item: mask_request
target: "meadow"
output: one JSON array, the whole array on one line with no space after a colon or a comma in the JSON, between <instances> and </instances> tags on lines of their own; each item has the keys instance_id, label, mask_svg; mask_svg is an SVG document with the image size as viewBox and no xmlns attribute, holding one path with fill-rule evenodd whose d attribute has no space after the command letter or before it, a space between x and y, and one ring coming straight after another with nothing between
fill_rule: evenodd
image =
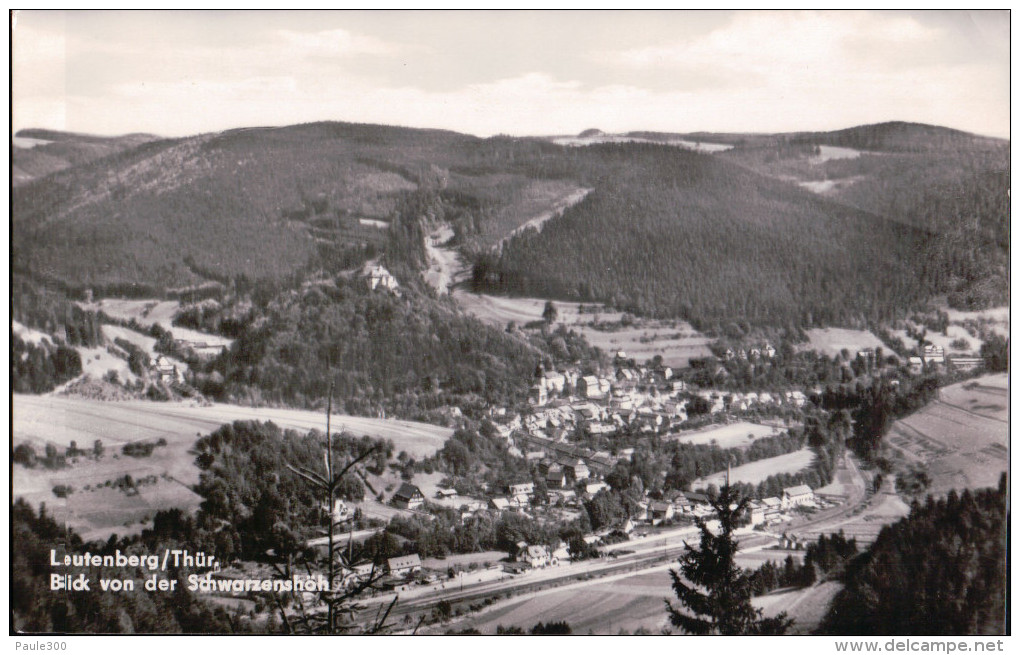
<instances>
[{"instance_id":1,"label":"meadow","mask_svg":"<svg viewBox=\"0 0 1020 655\"><path fill-rule=\"evenodd\" d=\"M909 462L922 465L932 480L928 493L941 494L953 489L994 487L1003 471L1008 470L1008 413L1009 409L1008 380L1006 374L995 374L948 386L940 391L940 397L919 411L896 422L885 440Z\"/></svg>"},{"instance_id":2,"label":"meadow","mask_svg":"<svg viewBox=\"0 0 1020 655\"><path fill-rule=\"evenodd\" d=\"M779 430L771 426L765 426L742 421L736 423L709 427L709 428L695 431L683 432L670 436L668 440L674 440L682 443L707 445L715 443L719 448L742 448L748 446L755 440L762 437L778 434Z\"/></svg>"},{"instance_id":3,"label":"meadow","mask_svg":"<svg viewBox=\"0 0 1020 655\"><path fill-rule=\"evenodd\" d=\"M496 603L492 608L455 625L457 629L470 626L485 634L494 634L498 626L518 626L527 630L539 622L567 621L575 635L616 635L622 630L631 633L640 628L656 635L669 626L664 600L675 600L668 569L675 567L675 562L651 568L589 581L573 583L566 587L547 589ZM753 602L771 614L803 603L794 603L804 592L797 590L781 596L772 594L756 598ZM781 561L788 553L763 550L737 555L737 563L742 567L755 568L767 560Z\"/></svg>"},{"instance_id":4,"label":"meadow","mask_svg":"<svg viewBox=\"0 0 1020 655\"><path fill-rule=\"evenodd\" d=\"M853 356L859 351L868 348L874 349L881 347L888 354L894 354L879 338L869 331L835 328L816 329L806 331L809 340L807 344L799 346L799 350L813 350L831 357L838 356L844 348Z\"/></svg>"},{"instance_id":5,"label":"meadow","mask_svg":"<svg viewBox=\"0 0 1020 655\"><path fill-rule=\"evenodd\" d=\"M689 323L679 320L634 319L634 324L624 327L619 324L625 313L606 309L598 304L561 301L554 301L557 312L557 323L582 335L592 345L612 355L622 350L627 357L641 363L659 355L667 366L685 367L691 358L703 357L710 354L709 345L714 340L696 331ZM511 322L518 326L542 320L546 300L540 298L514 297L474 293L458 288L452 296L465 311L486 323L498 327L505 327Z\"/></svg>"},{"instance_id":6,"label":"meadow","mask_svg":"<svg viewBox=\"0 0 1020 655\"><path fill-rule=\"evenodd\" d=\"M756 485L772 475L783 473L795 473L810 466L815 456L811 449L804 448L797 451L775 457L759 460L733 468L730 472L731 482L736 483L746 483ZM723 471L695 480L692 484L692 489L703 489L713 484L717 487L724 486L727 473Z\"/></svg>"},{"instance_id":7,"label":"meadow","mask_svg":"<svg viewBox=\"0 0 1020 655\"><path fill-rule=\"evenodd\" d=\"M106 452L100 461L80 457L68 468L57 470L14 466L12 488L14 497L24 497L35 506L44 502L86 538L105 538L114 533L123 535L142 530L142 519L150 519L156 510L174 507L194 511L202 499L189 488L199 481L192 448L198 436L209 433L223 424L237 420L272 421L283 428L307 431L312 429L325 430L324 413L289 409L251 408L219 404L201 407L194 403L160 403L137 400L103 403L70 397L16 395L13 399L12 444L29 443L40 456L49 442L62 451L74 441L79 449L91 449L96 440L101 440ZM413 422L334 415L332 429L393 440L397 454L402 450L419 459L437 451L453 431L446 428ZM156 477L154 483L138 486L139 494L130 496L104 483L130 474L134 480ZM134 442L154 443L163 438L167 445L155 449L150 457L136 458L122 454L123 445ZM76 491L66 500L56 498L51 489L60 484L73 486ZM84 487L103 487L98 491L85 491ZM381 514L381 506L368 508Z\"/></svg>"}]
</instances>

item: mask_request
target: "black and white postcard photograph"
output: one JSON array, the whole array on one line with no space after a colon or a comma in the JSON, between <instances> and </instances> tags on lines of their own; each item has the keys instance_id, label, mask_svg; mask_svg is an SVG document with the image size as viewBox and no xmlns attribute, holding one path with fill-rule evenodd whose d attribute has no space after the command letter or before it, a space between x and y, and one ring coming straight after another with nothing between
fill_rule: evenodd
<instances>
[{"instance_id":1,"label":"black and white postcard photograph","mask_svg":"<svg viewBox=\"0 0 1020 655\"><path fill-rule=\"evenodd\" d=\"M9 419L9 651L142 652L154 641L202 651L185 638L116 639L109 635L208 635L209 648L248 648L273 635L365 635L425 637L426 648L477 644L510 653L512 636L649 636L633 643L667 652L736 647L790 653L1005 652L1009 639L1010 51L1010 10L10 10Z\"/></svg>"}]
</instances>

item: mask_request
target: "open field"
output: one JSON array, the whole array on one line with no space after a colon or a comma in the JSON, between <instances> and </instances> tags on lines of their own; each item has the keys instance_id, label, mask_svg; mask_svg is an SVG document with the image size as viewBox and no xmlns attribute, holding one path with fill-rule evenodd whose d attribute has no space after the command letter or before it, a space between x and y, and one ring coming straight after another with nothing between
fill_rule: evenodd
<instances>
[{"instance_id":1,"label":"open field","mask_svg":"<svg viewBox=\"0 0 1020 655\"><path fill-rule=\"evenodd\" d=\"M305 431L324 428L324 416L319 412L220 405L205 407L184 403L160 403L137 400L105 403L57 396L33 396L16 394L13 398L13 444L30 443L40 455L48 442L63 450L74 440L80 448L90 448L96 440L101 440L107 451L101 462L81 458L69 468L57 471L14 467L12 485L14 496L69 512L68 522L88 538L104 538L114 532L121 534L141 530L138 520L157 509L175 507L194 509L201 499L188 488L199 480L191 449L197 437L235 420L271 420L281 427ZM359 435L365 434L394 440L397 449L419 458L435 452L453 432L446 428L413 422L343 416L333 416L333 427ZM94 486L127 474L137 479L156 475L157 483L140 487L140 494L129 497L118 491L83 492L84 485ZM163 437L168 445L156 448L151 457L137 459L120 453L124 444L139 441L154 442ZM382 517L401 511L368 500L365 514ZM52 495L52 487L67 483L77 490L66 503ZM129 529L124 526L126 521L135 524Z\"/></svg>"},{"instance_id":2,"label":"open field","mask_svg":"<svg viewBox=\"0 0 1020 655\"><path fill-rule=\"evenodd\" d=\"M643 362L657 355L662 355L665 365L685 367L690 359L710 354L709 345L713 340L699 333L684 321L659 321L639 319L634 326L609 331L594 328L592 324L597 316L600 323L618 323L624 314L601 309L597 315L590 312L599 305L554 300L558 315L557 323L583 335L589 343L610 353L623 350L628 357ZM490 325L504 327L511 321L520 326L541 319L546 300L538 298L511 297L476 294L458 288L452 295L464 310ZM578 310L583 306L589 309L584 314Z\"/></svg>"},{"instance_id":3,"label":"open field","mask_svg":"<svg viewBox=\"0 0 1020 655\"><path fill-rule=\"evenodd\" d=\"M778 428L745 422L739 422L734 424L714 426L702 430L682 432L675 435L670 435L669 440L692 444L710 444L714 442L721 448L740 448L749 446L755 439L781 433Z\"/></svg>"},{"instance_id":4,"label":"open field","mask_svg":"<svg viewBox=\"0 0 1020 655\"><path fill-rule=\"evenodd\" d=\"M138 378L130 369L127 361L110 353L104 348L89 348L78 346L76 348L81 358L83 374L95 379L100 379L111 370L115 372L121 382L133 382Z\"/></svg>"},{"instance_id":5,"label":"open field","mask_svg":"<svg viewBox=\"0 0 1020 655\"><path fill-rule=\"evenodd\" d=\"M847 538L854 538L862 546L873 543L883 528L903 518L909 514L909 507L895 492L883 492L875 497L863 511L845 520L805 530L790 530L799 537L814 540L822 534L828 535L842 531Z\"/></svg>"},{"instance_id":6,"label":"open field","mask_svg":"<svg viewBox=\"0 0 1020 655\"><path fill-rule=\"evenodd\" d=\"M106 540L113 534L124 536L140 533L144 528L151 527L153 517L157 511L178 508L188 511L196 510L202 498L177 481L164 479L155 473L149 473L158 477L157 483L138 486L138 493L130 496L113 487L96 489L96 485L118 476L114 475L102 480L90 476L82 478L71 475L53 479L52 484L70 484L76 491L63 500L55 497L49 489L43 492L16 494L35 506L45 503L49 514L58 522L65 523L85 540ZM82 489L86 484L94 487L89 490ZM131 474L135 480L142 476Z\"/></svg>"},{"instance_id":7,"label":"open field","mask_svg":"<svg viewBox=\"0 0 1020 655\"><path fill-rule=\"evenodd\" d=\"M64 446L72 439L89 444L97 437L115 444L161 437L194 440L196 435L210 432L223 424L239 420L272 421L282 428L308 431L314 429L323 430L325 426L325 413L306 410L267 408L253 408L222 404L200 406L190 403L162 403L139 400L103 403L71 398L21 395L14 395L13 420L14 442L27 441L43 445L49 441ZM410 455L419 458L434 454L452 434L452 429L410 421L332 415L332 427L337 431L344 429L355 435L366 435L393 440L397 452L404 450Z\"/></svg>"},{"instance_id":8,"label":"open field","mask_svg":"<svg viewBox=\"0 0 1020 655\"><path fill-rule=\"evenodd\" d=\"M816 489L815 493L819 495L828 495L848 497L856 490L863 490L863 481L855 470L847 468L837 468L831 483L823 487Z\"/></svg>"},{"instance_id":9,"label":"open field","mask_svg":"<svg viewBox=\"0 0 1020 655\"><path fill-rule=\"evenodd\" d=\"M454 293L454 297L463 309L485 323L504 328L510 320L520 325L541 319L546 300L537 298L498 296L485 294L476 294L458 288ZM579 314L580 303L553 301L558 313L558 322L563 323L570 327L579 322L590 323L592 314ZM603 311L599 316L603 320L618 321L623 313ZM588 307L596 307L588 303Z\"/></svg>"},{"instance_id":10,"label":"open field","mask_svg":"<svg viewBox=\"0 0 1020 655\"><path fill-rule=\"evenodd\" d=\"M624 351L628 357L640 362L644 362L658 355L662 357L664 364L675 367L686 367L692 358L704 357L710 354L709 345L714 340L698 333L690 325L680 321L674 323L665 323L657 321L648 321L639 327L627 328L612 332L597 330L588 325L582 326L568 325L569 329L574 329L583 335L589 343L610 353Z\"/></svg>"},{"instance_id":11,"label":"open field","mask_svg":"<svg viewBox=\"0 0 1020 655\"><path fill-rule=\"evenodd\" d=\"M940 392L940 397L919 411L895 423L885 441L911 461L922 463L933 480L929 490L933 494L945 493L952 489L991 487L997 485L1000 474L1008 469L1008 407L1007 378L1005 374L995 374L947 387Z\"/></svg>"},{"instance_id":12,"label":"open field","mask_svg":"<svg viewBox=\"0 0 1020 655\"><path fill-rule=\"evenodd\" d=\"M127 321L133 318L141 325L146 326L157 324L173 333L174 338L194 342L204 342L211 346L229 346L233 340L228 338L173 325L172 320L181 305L176 301L135 299L105 298L89 304L80 303L83 308L98 311L102 311L111 317Z\"/></svg>"},{"instance_id":13,"label":"open field","mask_svg":"<svg viewBox=\"0 0 1020 655\"><path fill-rule=\"evenodd\" d=\"M836 328L817 329L806 330L809 340L808 344L798 346L799 351L814 350L832 357L838 355L842 349L847 349L852 356L862 349L882 347L887 354L894 355L882 342L879 338L869 331Z\"/></svg>"},{"instance_id":14,"label":"open field","mask_svg":"<svg viewBox=\"0 0 1020 655\"><path fill-rule=\"evenodd\" d=\"M813 462L815 455L808 447L794 452L749 463L732 469L730 473L732 482L740 482L752 484L757 484L763 481L771 475L782 473L794 473L807 467ZM711 483L719 487L725 484L726 472L722 471L696 480L692 484L692 489L707 488Z\"/></svg>"},{"instance_id":15,"label":"open field","mask_svg":"<svg viewBox=\"0 0 1020 655\"><path fill-rule=\"evenodd\" d=\"M755 605L764 610L765 616L773 616L785 611L795 622L788 634L810 634L821 622L828 610L829 605L838 592L843 588L841 583L830 581L805 589L781 589L754 599Z\"/></svg>"},{"instance_id":16,"label":"open field","mask_svg":"<svg viewBox=\"0 0 1020 655\"><path fill-rule=\"evenodd\" d=\"M965 328L956 324L949 324L945 334L928 330L925 339L934 345L943 348L946 354L977 354L982 344L981 340L969 334ZM909 347L916 346L916 340L910 337L904 329L889 331L892 335L898 338ZM967 347L963 348L952 347L951 343L961 339L967 342Z\"/></svg>"},{"instance_id":17,"label":"open field","mask_svg":"<svg viewBox=\"0 0 1020 655\"><path fill-rule=\"evenodd\" d=\"M608 134L600 134L586 137L573 136L569 137L558 137L551 140L558 145L576 147L607 143L644 143L671 146L708 153L720 152L732 149L733 145L725 144L705 143L676 138L661 140L649 139L635 136Z\"/></svg>"},{"instance_id":18,"label":"open field","mask_svg":"<svg viewBox=\"0 0 1020 655\"><path fill-rule=\"evenodd\" d=\"M573 583L565 588L551 588L496 603L492 608L466 620L455 624L455 628L474 627L484 634L494 634L498 626L518 626L528 630L538 622L567 621L575 634L615 635L624 630L630 633L642 627L655 635L669 626L664 600L668 598L675 601L668 570L676 565L671 563L651 568L590 581ZM786 556L786 552L775 554L767 551L737 555L738 565L750 568L758 567L766 560L782 561ZM754 602L765 607L767 597L761 597ZM784 607L793 603L791 598L782 603Z\"/></svg>"},{"instance_id":19,"label":"open field","mask_svg":"<svg viewBox=\"0 0 1020 655\"><path fill-rule=\"evenodd\" d=\"M151 354L155 352L156 339L152 337L124 327L106 324L101 327L104 338L113 343L116 339L123 339L135 345L145 352Z\"/></svg>"},{"instance_id":20,"label":"open field","mask_svg":"<svg viewBox=\"0 0 1020 655\"><path fill-rule=\"evenodd\" d=\"M964 311L947 308L942 308L948 315L951 324L961 324L967 321L974 321L987 323L988 327L1000 335L1008 338L1009 334L1009 307L997 307L989 309L976 311Z\"/></svg>"},{"instance_id":21,"label":"open field","mask_svg":"<svg viewBox=\"0 0 1020 655\"><path fill-rule=\"evenodd\" d=\"M427 558L423 560L423 567L428 569L441 570L454 566L468 566L473 563L479 566L484 566L505 560L509 555L503 551L483 551L479 552L462 554L451 554L442 559L438 558Z\"/></svg>"},{"instance_id":22,"label":"open field","mask_svg":"<svg viewBox=\"0 0 1020 655\"><path fill-rule=\"evenodd\" d=\"M428 268L424 274L426 282L442 295L450 292L454 285L461 281L469 274L462 262L458 250L441 246L453 237L453 229L444 224L441 228L432 233L425 241L425 246L428 263Z\"/></svg>"}]
</instances>

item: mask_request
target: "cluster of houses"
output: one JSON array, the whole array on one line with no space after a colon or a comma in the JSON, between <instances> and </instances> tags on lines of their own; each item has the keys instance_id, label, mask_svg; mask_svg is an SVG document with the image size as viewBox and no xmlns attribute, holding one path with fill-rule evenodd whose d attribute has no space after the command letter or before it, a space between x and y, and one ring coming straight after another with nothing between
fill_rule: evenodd
<instances>
[{"instance_id":1,"label":"cluster of houses","mask_svg":"<svg viewBox=\"0 0 1020 655\"><path fill-rule=\"evenodd\" d=\"M804 407L809 397L801 390L778 392L749 392L745 393L709 389L689 390L683 380L675 377L670 367L637 367L619 366L612 377L582 376L576 372L550 372L539 369L529 395L531 413L500 430L509 441L514 430L524 430L534 435L541 434L556 440L564 440L582 422L591 434L611 434L625 427L650 433L668 427L678 426L688 420L689 397L696 396L706 401L711 414L725 411L742 412L761 408L783 406ZM769 358L770 345L760 356Z\"/></svg>"},{"instance_id":2,"label":"cluster of houses","mask_svg":"<svg viewBox=\"0 0 1020 655\"><path fill-rule=\"evenodd\" d=\"M807 485L798 485L783 489L782 497L773 497L765 498L759 501L752 501L748 507L748 517L752 526L756 526L765 524L769 525L782 522L782 512L798 507L815 505L816 500L813 490Z\"/></svg>"},{"instance_id":3,"label":"cluster of houses","mask_svg":"<svg viewBox=\"0 0 1020 655\"><path fill-rule=\"evenodd\" d=\"M751 392L743 393L709 389L693 392L699 397L710 403L710 413L716 413L726 411L746 411L761 407L778 406L785 404L800 408L806 404L808 397L805 393L799 390L772 393L768 392Z\"/></svg>"},{"instance_id":4,"label":"cluster of houses","mask_svg":"<svg viewBox=\"0 0 1020 655\"><path fill-rule=\"evenodd\" d=\"M723 356L725 360L739 359L752 361L759 359L772 359L776 354L775 348L766 341L764 344L745 349L739 348L736 349L728 348L724 351Z\"/></svg>"},{"instance_id":5,"label":"cluster of houses","mask_svg":"<svg viewBox=\"0 0 1020 655\"><path fill-rule=\"evenodd\" d=\"M714 512L707 494L698 492L678 492L669 497L659 500L646 500L639 503L637 512L617 528L629 533L636 523L645 523L655 526L680 516L709 518ZM748 506L746 517L752 527L781 522L783 518L782 514L796 507L815 505L815 497L811 488L805 484L784 489L782 497L773 497L752 501Z\"/></svg>"},{"instance_id":6,"label":"cluster of houses","mask_svg":"<svg viewBox=\"0 0 1020 655\"><path fill-rule=\"evenodd\" d=\"M540 463L540 469L546 477L550 502L562 501L568 506L578 507L581 498L589 498L608 487L608 483L594 478L584 461L580 458L562 463L554 458L547 458ZM637 509L624 524L613 527L629 533L636 523L646 523L655 526L679 516L706 518L714 512L707 494L693 492L678 492L662 500L646 499L638 503ZM753 501L748 505L747 516L752 527L767 524L774 524L784 520L783 513L797 507L816 505L816 497L809 485L798 485L784 489L781 497L771 497ZM525 512L534 503L535 487L533 481L508 485L507 494L491 497L484 508L480 503L466 508L465 517L482 510ZM424 494L415 486L405 482L393 496L394 505L410 509L418 509L424 502ZM441 489L437 495L442 496L445 491ZM571 471L568 478L565 471ZM449 494L454 490L444 490Z\"/></svg>"},{"instance_id":7,"label":"cluster of houses","mask_svg":"<svg viewBox=\"0 0 1020 655\"><path fill-rule=\"evenodd\" d=\"M510 555L511 562L504 567L508 572L515 573L530 569L535 569L558 565L561 561L570 561L570 553L565 542L561 542L554 548L550 548L544 545L529 544L525 541L518 541Z\"/></svg>"}]
</instances>

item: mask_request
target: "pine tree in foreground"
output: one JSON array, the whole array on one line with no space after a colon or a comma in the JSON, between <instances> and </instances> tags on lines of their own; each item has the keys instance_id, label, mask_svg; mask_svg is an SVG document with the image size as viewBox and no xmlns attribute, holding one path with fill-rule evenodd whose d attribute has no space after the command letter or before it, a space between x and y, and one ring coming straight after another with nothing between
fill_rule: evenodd
<instances>
[{"instance_id":1,"label":"pine tree in foreground","mask_svg":"<svg viewBox=\"0 0 1020 655\"><path fill-rule=\"evenodd\" d=\"M793 623L784 612L774 617L765 617L762 610L752 605L752 575L734 564L738 543L732 535L746 509L749 499L743 498L727 483L712 503L720 525L714 534L702 518L695 519L701 533L700 547L696 549L687 544L687 550L679 560L680 571L671 569L672 586L679 601L679 607L666 600L671 625L689 634L702 635L714 634L729 635L784 635Z\"/></svg>"}]
</instances>

